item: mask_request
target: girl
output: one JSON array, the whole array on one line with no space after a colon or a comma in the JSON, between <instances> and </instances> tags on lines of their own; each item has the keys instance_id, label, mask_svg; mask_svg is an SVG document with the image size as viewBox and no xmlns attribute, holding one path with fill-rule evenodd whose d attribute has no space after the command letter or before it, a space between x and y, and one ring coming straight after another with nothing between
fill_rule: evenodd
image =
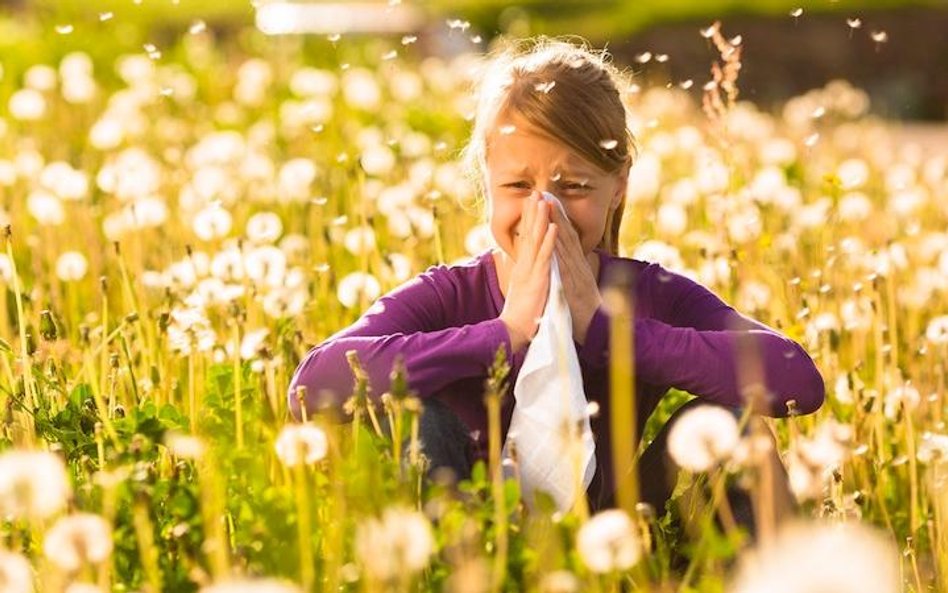
<instances>
[{"instance_id":1,"label":"girl","mask_svg":"<svg viewBox=\"0 0 948 593\"><path fill-rule=\"evenodd\" d=\"M618 256L618 239L634 145L620 96L621 75L600 55L569 43L545 40L494 56L482 81L474 127L465 155L485 196L490 229L497 246L458 265L433 267L381 298L356 322L313 348L297 368L290 387L289 406L298 417L297 387L305 386L307 408L327 397L340 404L353 392L353 381L344 353L356 350L376 395L387 391L394 357L403 355L410 386L424 401L420 438L431 468L448 467L461 478L467 477L473 461L487 457L486 412L482 397L485 377L499 347L505 345L511 370L508 382L512 387L547 301L552 257L557 257L587 398L600 404L600 413L590 421L596 444L596 474L586 494L593 510L614 505L609 408L609 321L601 293L609 278L625 277L633 306L638 432L669 387L699 396L694 401L736 408L745 405L739 389L737 351L742 341L753 339L767 398L756 411L776 416L785 415L791 399L802 414L819 409L824 397L823 380L806 352L796 343L767 326L744 317L698 283L653 264ZM667 424L639 461L641 497L661 512L672 491L674 469L665 452ZM502 432L506 434L515 402L510 393L503 401ZM539 196L550 191L563 203L568 219Z\"/></svg>"}]
</instances>

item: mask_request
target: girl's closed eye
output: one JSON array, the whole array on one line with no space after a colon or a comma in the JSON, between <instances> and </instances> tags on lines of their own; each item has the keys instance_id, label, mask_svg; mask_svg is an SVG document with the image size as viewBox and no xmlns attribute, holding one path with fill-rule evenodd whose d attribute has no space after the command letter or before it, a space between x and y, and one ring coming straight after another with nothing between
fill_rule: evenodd
<instances>
[{"instance_id":1,"label":"girl's closed eye","mask_svg":"<svg viewBox=\"0 0 948 593\"><path fill-rule=\"evenodd\" d=\"M514 182L509 182L502 185L502 187L511 189L520 190L532 190L532 185L527 181L516 181Z\"/></svg>"}]
</instances>

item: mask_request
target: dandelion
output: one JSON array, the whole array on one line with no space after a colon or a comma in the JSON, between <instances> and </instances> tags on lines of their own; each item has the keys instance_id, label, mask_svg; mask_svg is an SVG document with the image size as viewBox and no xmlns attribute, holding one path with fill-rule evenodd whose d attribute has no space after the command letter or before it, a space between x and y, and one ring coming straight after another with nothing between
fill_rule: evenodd
<instances>
[{"instance_id":1,"label":"dandelion","mask_svg":"<svg viewBox=\"0 0 948 593\"><path fill-rule=\"evenodd\" d=\"M618 145L618 141L613 139L606 139L599 142L600 147L606 150L611 150L615 149Z\"/></svg>"},{"instance_id":2,"label":"dandelion","mask_svg":"<svg viewBox=\"0 0 948 593\"><path fill-rule=\"evenodd\" d=\"M86 563L98 564L104 561L111 555L113 547L110 524L99 515L87 513L77 513L59 519L45 535L43 543L44 552L47 558L63 570L70 572L76 571Z\"/></svg>"},{"instance_id":3,"label":"dandelion","mask_svg":"<svg viewBox=\"0 0 948 593\"><path fill-rule=\"evenodd\" d=\"M385 582L414 574L427 566L435 547L435 542L429 521L424 515L417 511L401 508L387 508L380 518L372 518L365 521L357 527L355 537L355 551L366 573L375 580Z\"/></svg>"},{"instance_id":4,"label":"dandelion","mask_svg":"<svg viewBox=\"0 0 948 593\"><path fill-rule=\"evenodd\" d=\"M48 517L60 510L66 503L71 491L64 464L60 457L52 453L37 451L10 450L0 455L0 518L32 517L39 518Z\"/></svg>"},{"instance_id":5,"label":"dandelion","mask_svg":"<svg viewBox=\"0 0 948 593\"><path fill-rule=\"evenodd\" d=\"M692 79L687 79L682 81L677 85L681 88L681 89L686 90L690 89L693 86L694 82Z\"/></svg>"},{"instance_id":6,"label":"dandelion","mask_svg":"<svg viewBox=\"0 0 948 593\"><path fill-rule=\"evenodd\" d=\"M901 411L909 412L915 409L921 403L921 396L917 389L910 384L906 383L895 388L886 393L884 399L883 412L886 417L891 420L897 419Z\"/></svg>"},{"instance_id":7,"label":"dandelion","mask_svg":"<svg viewBox=\"0 0 948 593\"><path fill-rule=\"evenodd\" d=\"M56 263L56 274L58 278L64 282L75 282L83 279L87 273L88 267L88 263L86 257L81 253L77 251L69 251L60 255Z\"/></svg>"},{"instance_id":8,"label":"dandelion","mask_svg":"<svg viewBox=\"0 0 948 593\"><path fill-rule=\"evenodd\" d=\"M417 36L413 35L406 35L401 38L401 44L406 46L415 43L417 40Z\"/></svg>"},{"instance_id":9,"label":"dandelion","mask_svg":"<svg viewBox=\"0 0 948 593\"><path fill-rule=\"evenodd\" d=\"M391 173L396 163L396 159L394 153L387 146L379 144L365 149L360 158L360 164L367 174L375 176L383 176Z\"/></svg>"},{"instance_id":10,"label":"dandelion","mask_svg":"<svg viewBox=\"0 0 948 593\"><path fill-rule=\"evenodd\" d=\"M192 221L192 229L197 237L205 241L209 241L226 236L231 229L232 223L232 218L229 212L216 204L212 204L198 212L194 217Z\"/></svg>"},{"instance_id":11,"label":"dandelion","mask_svg":"<svg viewBox=\"0 0 948 593\"><path fill-rule=\"evenodd\" d=\"M301 591L296 585L282 580L265 578L257 578L255 579L236 579L223 581L202 587L199 591L201 593L300 593Z\"/></svg>"},{"instance_id":12,"label":"dandelion","mask_svg":"<svg viewBox=\"0 0 948 593\"><path fill-rule=\"evenodd\" d=\"M378 107L382 99L382 94L377 79L369 70L360 68L350 68L342 75L342 84L343 96L347 103L353 107L370 111Z\"/></svg>"},{"instance_id":13,"label":"dandelion","mask_svg":"<svg viewBox=\"0 0 948 593\"><path fill-rule=\"evenodd\" d=\"M114 14L113 12L101 12L103 13L99 13L98 17L100 22L105 22L110 20L113 18Z\"/></svg>"},{"instance_id":14,"label":"dandelion","mask_svg":"<svg viewBox=\"0 0 948 593\"><path fill-rule=\"evenodd\" d=\"M599 512L582 525L577 534L576 549L585 565L594 572L600 574L626 570L634 566L639 560L643 552L641 542L635 526L626 512L616 509Z\"/></svg>"},{"instance_id":15,"label":"dandelion","mask_svg":"<svg viewBox=\"0 0 948 593\"><path fill-rule=\"evenodd\" d=\"M164 442L173 455L185 459L197 459L203 456L206 447L203 441L199 438L195 436L172 431L165 436Z\"/></svg>"},{"instance_id":16,"label":"dandelion","mask_svg":"<svg viewBox=\"0 0 948 593\"><path fill-rule=\"evenodd\" d=\"M540 593L578 593L581 589L581 584L578 578L572 573L566 570L558 570L544 575L540 581L539 588Z\"/></svg>"},{"instance_id":17,"label":"dandelion","mask_svg":"<svg viewBox=\"0 0 948 593\"><path fill-rule=\"evenodd\" d=\"M943 315L934 318L930 321L926 329L925 336L928 341L933 344L939 344L944 345L948 344L948 315Z\"/></svg>"},{"instance_id":18,"label":"dandelion","mask_svg":"<svg viewBox=\"0 0 948 593\"><path fill-rule=\"evenodd\" d=\"M324 431L315 425L306 423L307 424L288 424L283 427L276 441L275 446L276 454L285 467L294 467L301 464L311 465L323 459L328 451L328 440Z\"/></svg>"},{"instance_id":19,"label":"dandelion","mask_svg":"<svg viewBox=\"0 0 948 593\"><path fill-rule=\"evenodd\" d=\"M800 17L803 13L803 8L798 7L790 11L790 16L796 19L796 18Z\"/></svg>"},{"instance_id":20,"label":"dandelion","mask_svg":"<svg viewBox=\"0 0 948 593\"><path fill-rule=\"evenodd\" d=\"M742 556L734 584L729 590L735 593L757 593L763 591L771 593L814 593L828 591L839 593L887 593L900 590L899 555L894 545L889 539L874 528L855 522L833 524L813 522L793 524L782 529L774 540Z\"/></svg>"},{"instance_id":21,"label":"dandelion","mask_svg":"<svg viewBox=\"0 0 948 593\"><path fill-rule=\"evenodd\" d=\"M188 30L189 34L194 35L200 34L206 30L207 26L205 21L198 19L191 23Z\"/></svg>"},{"instance_id":22,"label":"dandelion","mask_svg":"<svg viewBox=\"0 0 948 593\"><path fill-rule=\"evenodd\" d=\"M34 591L33 580L33 571L28 559L17 553L0 550L0 589L5 593L31 593Z\"/></svg>"},{"instance_id":23,"label":"dandelion","mask_svg":"<svg viewBox=\"0 0 948 593\"><path fill-rule=\"evenodd\" d=\"M54 28L57 34L62 35L67 35L71 34L74 30L74 26L70 24L66 24L62 25L58 25Z\"/></svg>"},{"instance_id":24,"label":"dandelion","mask_svg":"<svg viewBox=\"0 0 948 593\"><path fill-rule=\"evenodd\" d=\"M272 287L278 287L282 285L286 274L286 256L278 247L267 245L250 250L244 257L244 266L247 277L265 286Z\"/></svg>"},{"instance_id":25,"label":"dandelion","mask_svg":"<svg viewBox=\"0 0 948 593\"><path fill-rule=\"evenodd\" d=\"M376 248L376 238L374 230L369 226L363 225L351 229L347 231L343 242L347 250L354 255L358 256L370 252Z\"/></svg>"},{"instance_id":26,"label":"dandelion","mask_svg":"<svg viewBox=\"0 0 948 593\"><path fill-rule=\"evenodd\" d=\"M668 436L668 450L673 460L681 467L694 472L707 471L730 456L740 439L737 421L733 413L723 408L707 405L702 405L686 411L674 423Z\"/></svg>"},{"instance_id":27,"label":"dandelion","mask_svg":"<svg viewBox=\"0 0 948 593\"><path fill-rule=\"evenodd\" d=\"M343 305L350 308L355 306L359 303L360 295L369 301L373 301L381 294L381 287L377 279L370 274L357 271L349 274L340 281L337 288L337 297Z\"/></svg>"},{"instance_id":28,"label":"dandelion","mask_svg":"<svg viewBox=\"0 0 948 593\"><path fill-rule=\"evenodd\" d=\"M846 21L848 27L852 30L860 28L862 25L861 19L857 18L847 18Z\"/></svg>"},{"instance_id":29,"label":"dandelion","mask_svg":"<svg viewBox=\"0 0 948 593\"><path fill-rule=\"evenodd\" d=\"M239 355L244 360L249 360L258 356L267 336L269 335L269 329L263 328L246 332L241 341L239 349Z\"/></svg>"},{"instance_id":30,"label":"dandelion","mask_svg":"<svg viewBox=\"0 0 948 593\"><path fill-rule=\"evenodd\" d=\"M644 64L652 60L652 53L647 51L638 54L634 57L635 61L641 64Z\"/></svg>"},{"instance_id":31,"label":"dandelion","mask_svg":"<svg viewBox=\"0 0 948 593\"><path fill-rule=\"evenodd\" d=\"M273 243L281 236L283 229L283 225L279 216L272 212L259 212L250 217L247 222L245 228L246 235L250 241L262 244L269 244Z\"/></svg>"},{"instance_id":32,"label":"dandelion","mask_svg":"<svg viewBox=\"0 0 948 593\"><path fill-rule=\"evenodd\" d=\"M28 88L24 88L16 91L10 97L8 104L8 109L11 116L17 120L27 122L35 121L40 119L46 114L46 101L42 94L36 90Z\"/></svg>"},{"instance_id":33,"label":"dandelion","mask_svg":"<svg viewBox=\"0 0 948 593\"><path fill-rule=\"evenodd\" d=\"M888 41L888 35L886 31L881 30L877 31L870 32L870 37L876 44L880 44L884 43Z\"/></svg>"}]
</instances>

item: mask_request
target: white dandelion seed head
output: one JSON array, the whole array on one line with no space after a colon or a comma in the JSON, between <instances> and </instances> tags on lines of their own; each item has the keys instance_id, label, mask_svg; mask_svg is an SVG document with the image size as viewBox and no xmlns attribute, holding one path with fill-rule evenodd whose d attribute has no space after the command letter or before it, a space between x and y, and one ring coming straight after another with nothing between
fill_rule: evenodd
<instances>
[{"instance_id":1,"label":"white dandelion seed head","mask_svg":"<svg viewBox=\"0 0 948 593\"><path fill-rule=\"evenodd\" d=\"M0 587L4 593L31 593L34 591L33 577L33 570L28 560L22 555L17 553L0 550Z\"/></svg>"},{"instance_id":2,"label":"white dandelion seed head","mask_svg":"<svg viewBox=\"0 0 948 593\"><path fill-rule=\"evenodd\" d=\"M374 229L370 226L366 225L362 225L348 230L345 235L343 242L346 249L353 255L358 256L372 252L376 246L376 237Z\"/></svg>"},{"instance_id":3,"label":"white dandelion seed head","mask_svg":"<svg viewBox=\"0 0 948 593\"><path fill-rule=\"evenodd\" d=\"M269 330L265 328L247 331L242 338L239 349L240 358L244 360L251 360L257 357L269 334Z\"/></svg>"},{"instance_id":4,"label":"white dandelion seed head","mask_svg":"<svg viewBox=\"0 0 948 593\"><path fill-rule=\"evenodd\" d=\"M296 585L286 581L268 578L258 578L254 579L237 579L225 580L209 585L204 586L200 589L200 593L301 593L301 589Z\"/></svg>"},{"instance_id":5,"label":"white dandelion seed head","mask_svg":"<svg viewBox=\"0 0 948 593\"><path fill-rule=\"evenodd\" d=\"M277 241L283 233L283 225L281 219L276 213L270 212L258 212L249 218L246 224L245 231L246 235L250 241L261 244L271 244Z\"/></svg>"},{"instance_id":6,"label":"white dandelion seed head","mask_svg":"<svg viewBox=\"0 0 948 593\"><path fill-rule=\"evenodd\" d=\"M948 435L935 433L927 431L921 435L916 455L919 462L927 464L948 462Z\"/></svg>"},{"instance_id":7,"label":"white dandelion seed head","mask_svg":"<svg viewBox=\"0 0 948 593\"><path fill-rule=\"evenodd\" d=\"M381 177L390 174L397 162L394 152L389 148L383 144L378 144L367 147L363 152L360 158L360 163L364 171L369 175Z\"/></svg>"},{"instance_id":8,"label":"white dandelion seed head","mask_svg":"<svg viewBox=\"0 0 948 593\"><path fill-rule=\"evenodd\" d=\"M489 224L483 223L471 228L465 236L465 248L468 254L473 255L479 254L495 246L496 244Z\"/></svg>"},{"instance_id":9,"label":"white dandelion seed head","mask_svg":"<svg viewBox=\"0 0 948 593\"><path fill-rule=\"evenodd\" d=\"M113 544L110 524L101 516L88 513L78 513L60 518L44 536L43 547L46 557L57 566L65 571L72 572L77 570L87 563L98 564L106 560L112 554Z\"/></svg>"},{"instance_id":10,"label":"white dandelion seed head","mask_svg":"<svg viewBox=\"0 0 948 593\"><path fill-rule=\"evenodd\" d=\"M216 204L213 204L199 211L194 217L191 223L192 229L198 238L205 241L209 241L227 236L231 229L232 225L232 217L229 211Z\"/></svg>"},{"instance_id":11,"label":"white dandelion seed head","mask_svg":"<svg viewBox=\"0 0 948 593\"><path fill-rule=\"evenodd\" d=\"M369 111L376 109L382 101L382 92L377 80L371 71L363 68L349 68L343 73L341 81L343 97L350 106Z\"/></svg>"},{"instance_id":12,"label":"white dandelion seed head","mask_svg":"<svg viewBox=\"0 0 948 593\"><path fill-rule=\"evenodd\" d=\"M286 256L283 251L273 245L265 245L247 251L243 258L244 267L247 277L264 286L273 288L282 286L285 279L287 267Z\"/></svg>"},{"instance_id":13,"label":"white dandelion seed head","mask_svg":"<svg viewBox=\"0 0 948 593\"><path fill-rule=\"evenodd\" d=\"M435 548L434 536L428 519L420 512L404 508L392 507L386 509L380 518L371 518L364 521L357 527L355 537L355 551L365 571L372 579L383 582L387 582L406 573L411 574L418 572L426 567Z\"/></svg>"},{"instance_id":14,"label":"white dandelion seed head","mask_svg":"<svg viewBox=\"0 0 948 593\"><path fill-rule=\"evenodd\" d=\"M319 427L309 423L303 424L288 424L282 428L275 442L276 454L285 467L294 467L301 464L311 465L323 459L328 451L328 439L325 432Z\"/></svg>"},{"instance_id":15,"label":"white dandelion seed head","mask_svg":"<svg viewBox=\"0 0 948 593\"><path fill-rule=\"evenodd\" d=\"M27 210L40 225L47 226L57 226L62 224L65 220L65 210L61 200L53 194L46 191L38 189L30 193L27 197Z\"/></svg>"},{"instance_id":16,"label":"white dandelion seed head","mask_svg":"<svg viewBox=\"0 0 948 593\"><path fill-rule=\"evenodd\" d=\"M89 139L90 145L97 149L102 151L114 149L119 146L125 137L125 130L119 118L106 115L104 115L94 123L89 132Z\"/></svg>"},{"instance_id":17,"label":"white dandelion seed head","mask_svg":"<svg viewBox=\"0 0 948 593\"><path fill-rule=\"evenodd\" d=\"M357 271L349 274L341 279L337 287L337 297L343 305L350 308L358 305L361 297L370 302L375 300L381 294L381 286L377 279L372 275L364 272Z\"/></svg>"},{"instance_id":18,"label":"white dandelion seed head","mask_svg":"<svg viewBox=\"0 0 948 593\"><path fill-rule=\"evenodd\" d=\"M812 523L793 523L780 531L772 542L750 550L742 556L734 584L729 590L735 593L814 593L828 591L836 593L887 593L900 590L899 555L893 542L878 530L862 523Z\"/></svg>"},{"instance_id":19,"label":"white dandelion seed head","mask_svg":"<svg viewBox=\"0 0 948 593\"><path fill-rule=\"evenodd\" d=\"M85 172L76 169L64 161L55 161L46 165L40 173L39 183L52 192L62 200L75 201L85 198L88 194L89 180Z\"/></svg>"},{"instance_id":20,"label":"white dandelion seed head","mask_svg":"<svg viewBox=\"0 0 948 593\"><path fill-rule=\"evenodd\" d=\"M694 472L703 472L728 459L740 440L737 420L732 412L716 406L702 405L688 410L675 420L668 437L668 450L673 460L681 467Z\"/></svg>"},{"instance_id":21,"label":"white dandelion seed head","mask_svg":"<svg viewBox=\"0 0 948 593\"><path fill-rule=\"evenodd\" d=\"M685 266L679 250L674 246L664 242L656 240L648 240L636 247L633 253L633 258L645 261L656 263L670 270L682 270Z\"/></svg>"},{"instance_id":22,"label":"white dandelion seed head","mask_svg":"<svg viewBox=\"0 0 948 593\"><path fill-rule=\"evenodd\" d=\"M40 119L45 115L47 108L46 98L39 91L28 88L18 90L11 95L8 104L8 109L10 114L13 119L26 122L36 121Z\"/></svg>"},{"instance_id":23,"label":"white dandelion seed head","mask_svg":"<svg viewBox=\"0 0 948 593\"><path fill-rule=\"evenodd\" d=\"M277 181L281 201L290 202L304 202L310 198L310 188L318 173L316 166L312 160L303 158L294 158L283 164L278 172Z\"/></svg>"},{"instance_id":24,"label":"white dandelion seed head","mask_svg":"<svg viewBox=\"0 0 948 593\"><path fill-rule=\"evenodd\" d=\"M406 281L411 277L413 272L411 259L403 254L394 252L387 254L385 258L391 270L393 278L398 284Z\"/></svg>"},{"instance_id":25,"label":"white dandelion seed head","mask_svg":"<svg viewBox=\"0 0 948 593\"><path fill-rule=\"evenodd\" d=\"M164 443L166 447L170 450L172 454L180 458L187 459L197 459L203 456L206 449L205 443L198 437L192 435L171 431L165 436Z\"/></svg>"},{"instance_id":26,"label":"white dandelion seed head","mask_svg":"<svg viewBox=\"0 0 948 593\"><path fill-rule=\"evenodd\" d=\"M638 562L642 554L642 544L637 529L627 513L616 508L596 514L580 527L576 537L576 549L585 565L594 572L601 574L630 569Z\"/></svg>"},{"instance_id":27,"label":"white dandelion seed head","mask_svg":"<svg viewBox=\"0 0 948 593\"><path fill-rule=\"evenodd\" d=\"M908 382L888 391L885 395L884 400L883 411L886 418L893 420L897 418L901 411L910 412L916 409L921 402L921 396L918 390Z\"/></svg>"},{"instance_id":28,"label":"white dandelion seed head","mask_svg":"<svg viewBox=\"0 0 948 593\"><path fill-rule=\"evenodd\" d=\"M303 98L307 98L315 96L332 96L338 89L339 82L335 74L329 70L320 69L309 67L304 67L296 70L291 76L289 86L291 91L296 95Z\"/></svg>"},{"instance_id":29,"label":"white dandelion seed head","mask_svg":"<svg viewBox=\"0 0 948 593\"><path fill-rule=\"evenodd\" d=\"M927 326L925 333L926 340L932 344L944 345L948 345L948 315L941 315L930 320Z\"/></svg>"},{"instance_id":30,"label":"white dandelion seed head","mask_svg":"<svg viewBox=\"0 0 948 593\"><path fill-rule=\"evenodd\" d=\"M559 570L546 574L540 579L539 588L540 593L578 593L581 589L581 584L578 578L572 573L566 570Z\"/></svg>"},{"instance_id":31,"label":"white dandelion seed head","mask_svg":"<svg viewBox=\"0 0 948 593\"><path fill-rule=\"evenodd\" d=\"M665 236L677 237L687 229L688 221L688 216L685 207L679 203L670 201L661 204L656 214L656 229L661 234Z\"/></svg>"},{"instance_id":32,"label":"white dandelion seed head","mask_svg":"<svg viewBox=\"0 0 948 593\"><path fill-rule=\"evenodd\" d=\"M0 518L47 518L64 507L71 492L71 488L64 463L60 457L52 453L40 451L9 450L0 455Z\"/></svg>"},{"instance_id":33,"label":"white dandelion seed head","mask_svg":"<svg viewBox=\"0 0 948 593\"><path fill-rule=\"evenodd\" d=\"M64 282L75 282L81 280L85 277L88 270L88 262L85 256L81 253L77 251L69 251L60 255L56 262L56 274L58 278Z\"/></svg>"},{"instance_id":34,"label":"white dandelion seed head","mask_svg":"<svg viewBox=\"0 0 948 593\"><path fill-rule=\"evenodd\" d=\"M64 593L105 593L101 588L94 584L83 582L72 582L65 588Z\"/></svg>"}]
</instances>

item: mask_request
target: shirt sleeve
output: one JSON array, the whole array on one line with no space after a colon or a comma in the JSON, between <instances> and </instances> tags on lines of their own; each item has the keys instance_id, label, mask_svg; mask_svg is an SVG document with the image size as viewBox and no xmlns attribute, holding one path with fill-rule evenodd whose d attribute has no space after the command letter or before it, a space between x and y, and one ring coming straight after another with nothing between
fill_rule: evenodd
<instances>
[{"instance_id":1,"label":"shirt sleeve","mask_svg":"<svg viewBox=\"0 0 948 593\"><path fill-rule=\"evenodd\" d=\"M347 351L354 350L368 376L372 394L377 397L389 389L390 375L396 356L401 355L404 359L410 389L425 397L462 378L486 375L498 349L503 343L508 354L508 363L512 363L510 338L506 328L500 319L491 319L477 323L453 327L448 322L454 314L447 310L442 292L452 288L443 269L434 268L380 298L353 324L328 338L310 350L295 371L288 390L289 407L294 416L300 417L300 403L296 395L299 387L306 387L306 408L312 409L318 401L342 404L354 391L354 377L346 357Z\"/></svg>"},{"instance_id":2,"label":"shirt sleeve","mask_svg":"<svg viewBox=\"0 0 948 593\"><path fill-rule=\"evenodd\" d=\"M825 393L824 381L815 365L802 346L772 328L740 314L699 283L652 264L639 273L636 308L648 311L648 315L636 316L633 326L637 377L649 383L678 388L716 403L733 407L746 406L742 387L763 383L765 398L761 412L776 416L788 415L787 404L793 399L799 413L810 413L821 407ZM589 364L603 366L608 363L609 345L609 316L601 307L593 317L579 356Z\"/></svg>"}]
</instances>

